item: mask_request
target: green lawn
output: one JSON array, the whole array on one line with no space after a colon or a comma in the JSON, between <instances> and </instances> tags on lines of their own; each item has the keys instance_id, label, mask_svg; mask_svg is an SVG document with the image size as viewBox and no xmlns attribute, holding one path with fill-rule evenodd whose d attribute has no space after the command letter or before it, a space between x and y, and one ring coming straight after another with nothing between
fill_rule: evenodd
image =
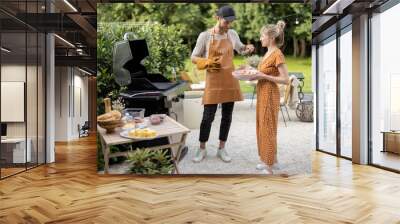
<instances>
[{"instance_id":1,"label":"green lawn","mask_svg":"<svg viewBox=\"0 0 400 224\"><path fill-rule=\"evenodd\" d=\"M286 61L288 68L289 72L301 72L305 75L304 83L305 81L303 92L311 92L311 57L305 58L295 58L291 56L287 56ZM195 70L192 63L191 63L190 59L186 59L185 63L186 65L186 70L194 82L196 82L204 80L205 72L201 71ZM240 81L242 92L246 93L250 93L253 91L253 87L245 83L245 81ZM245 57L241 56L236 56L234 59L234 65L237 67L245 63ZM199 73L196 76L195 72Z\"/></svg>"}]
</instances>

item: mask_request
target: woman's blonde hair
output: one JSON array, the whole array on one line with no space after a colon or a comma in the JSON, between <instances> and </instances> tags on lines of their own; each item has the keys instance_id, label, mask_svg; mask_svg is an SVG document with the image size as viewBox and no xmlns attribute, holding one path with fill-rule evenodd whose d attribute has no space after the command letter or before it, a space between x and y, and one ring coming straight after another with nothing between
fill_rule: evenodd
<instances>
[{"instance_id":1,"label":"woman's blonde hair","mask_svg":"<svg viewBox=\"0 0 400 224\"><path fill-rule=\"evenodd\" d=\"M282 47L284 43L284 31L286 24L284 21L280 20L275 24L271 24L263 26L261 30L261 34L265 34L269 36L270 37L275 39L275 42L278 47Z\"/></svg>"}]
</instances>

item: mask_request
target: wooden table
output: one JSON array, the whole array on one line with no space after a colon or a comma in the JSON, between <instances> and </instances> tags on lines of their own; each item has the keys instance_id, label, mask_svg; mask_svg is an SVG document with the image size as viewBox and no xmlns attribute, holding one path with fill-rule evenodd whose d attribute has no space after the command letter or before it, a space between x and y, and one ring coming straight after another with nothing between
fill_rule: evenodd
<instances>
[{"instance_id":1,"label":"wooden table","mask_svg":"<svg viewBox=\"0 0 400 224\"><path fill-rule=\"evenodd\" d=\"M32 151L31 153L32 143L32 139L30 138L24 139L26 138L8 138L8 137L4 139L1 139L2 151L2 158L0 158L1 159L6 159L5 163L16 164L21 164L25 165L26 162L31 162L32 157L31 159Z\"/></svg>"},{"instance_id":2,"label":"wooden table","mask_svg":"<svg viewBox=\"0 0 400 224\"><path fill-rule=\"evenodd\" d=\"M167 115L164 120L161 124L157 125L148 125L150 129L157 131L158 137L156 138L168 137L169 141L169 144L161 145L157 146L149 147L149 149L154 150L160 149L171 148L171 157L173 161L175 168L176 173L179 174L178 165L179 160L182 150L185 145L186 138L190 130ZM141 141L122 137L120 136L121 128L116 129L114 133L107 134L105 129L98 126L98 132L100 137L104 159L105 164L104 168L104 172L108 174L109 168L109 159L114 157L123 156L128 156L128 153L133 150L122 152L110 153L110 146L117 145L126 144ZM180 141L173 143L172 136L181 135ZM171 147L177 147L176 156Z\"/></svg>"},{"instance_id":3,"label":"wooden table","mask_svg":"<svg viewBox=\"0 0 400 224\"><path fill-rule=\"evenodd\" d=\"M383 134L383 148L382 152L390 152L398 154L400 154L400 131L384 131L380 132Z\"/></svg>"}]
</instances>

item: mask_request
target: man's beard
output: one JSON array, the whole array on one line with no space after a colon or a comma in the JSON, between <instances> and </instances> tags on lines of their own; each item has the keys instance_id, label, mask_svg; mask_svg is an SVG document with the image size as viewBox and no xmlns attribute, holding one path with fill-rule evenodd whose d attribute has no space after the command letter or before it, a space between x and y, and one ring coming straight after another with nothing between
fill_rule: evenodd
<instances>
[{"instance_id":1,"label":"man's beard","mask_svg":"<svg viewBox=\"0 0 400 224\"><path fill-rule=\"evenodd\" d=\"M219 30L223 33L227 32L229 28L227 27L219 26Z\"/></svg>"}]
</instances>

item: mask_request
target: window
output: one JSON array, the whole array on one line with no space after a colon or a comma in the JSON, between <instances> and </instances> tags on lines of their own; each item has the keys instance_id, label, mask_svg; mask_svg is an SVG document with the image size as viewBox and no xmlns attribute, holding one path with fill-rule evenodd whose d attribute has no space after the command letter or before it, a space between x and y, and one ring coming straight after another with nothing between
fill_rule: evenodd
<instances>
[{"instance_id":1,"label":"window","mask_svg":"<svg viewBox=\"0 0 400 224\"><path fill-rule=\"evenodd\" d=\"M398 60L399 57L400 47L398 40L400 39L400 32L395 28L400 20L400 6L399 4L379 14L375 14L371 19L371 95L370 103L371 107L370 115L371 123L372 153L371 155L373 164L397 170L400 170L400 134L389 134L384 140L384 132L396 131L400 131L400 102L399 98L400 92L400 64Z\"/></svg>"},{"instance_id":2,"label":"window","mask_svg":"<svg viewBox=\"0 0 400 224\"><path fill-rule=\"evenodd\" d=\"M351 25L341 31L340 42L340 123L340 135L341 133L340 142L341 142L340 151L341 156L352 158L352 93L352 34Z\"/></svg>"},{"instance_id":3,"label":"window","mask_svg":"<svg viewBox=\"0 0 400 224\"><path fill-rule=\"evenodd\" d=\"M4 178L11 175L18 173L45 163L45 62L46 58L45 45L45 34L3 12L0 12L0 45L1 49L0 66L0 86L1 94L0 103L2 134L2 138L0 146L0 178ZM11 6L22 15L25 13L40 13L42 9L40 6L44 5L44 1L27 2L25 1L8 1L10 2L0 3L0 7L5 6Z\"/></svg>"},{"instance_id":4,"label":"window","mask_svg":"<svg viewBox=\"0 0 400 224\"><path fill-rule=\"evenodd\" d=\"M320 150L332 153L336 153L336 80L336 40L336 36L334 35L319 45L318 50L318 98L318 130L318 147Z\"/></svg>"}]
</instances>

